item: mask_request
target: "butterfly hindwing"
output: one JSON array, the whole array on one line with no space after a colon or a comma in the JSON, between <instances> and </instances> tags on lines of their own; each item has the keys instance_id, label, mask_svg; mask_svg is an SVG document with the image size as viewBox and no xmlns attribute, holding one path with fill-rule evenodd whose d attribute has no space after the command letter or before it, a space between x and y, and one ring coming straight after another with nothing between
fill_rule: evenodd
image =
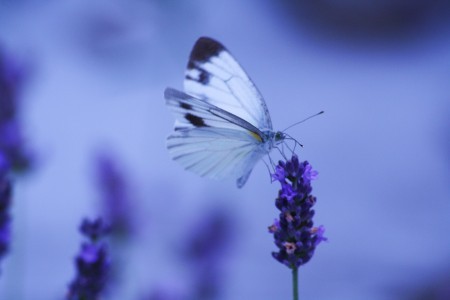
<instances>
[{"instance_id":1,"label":"butterfly hindwing","mask_svg":"<svg viewBox=\"0 0 450 300\"><path fill-rule=\"evenodd\" d=\"M197 127L199 128L182 128L177 130L167 138L167 147L172 158L181 164L184 168L202 176L215 179L222 179L232 177L239 177L249 173L256 163L264 153L259 146L259 142L250 134L244 131L226 128Z\"/></svg>"},{"instance_id":2,"label":"butterfly hindwing","mask_svg":"<svg viewBox=\"0 0 450 300\"><path fill-rule=\"evenodd\" d=\"M251 80L242 68L224 46L218 42L210 38L202 37L196 43L191 53L186 72L184 84L185 92L214 105L246 121L261 130L272 130L272 125L265 101Z\"/></svg>"}]
</instances>

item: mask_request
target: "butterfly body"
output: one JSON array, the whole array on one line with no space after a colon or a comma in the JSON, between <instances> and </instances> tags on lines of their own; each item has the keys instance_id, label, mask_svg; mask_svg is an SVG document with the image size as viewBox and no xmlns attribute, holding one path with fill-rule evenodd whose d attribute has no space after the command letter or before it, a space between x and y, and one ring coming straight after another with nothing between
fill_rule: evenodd
<instances>
[{"instance_id":1,"label":"butterfly body","mask_svg":"<svg viewBox=\"0 0 450 300\"><path fill-rule=\"evenodd\" d=\"M176 116L174 131L167 139L167 147L173 159L177 161L186 169L203 176L215 179L236 178L238 187L242 187L247 180L252 170L258 161L280 143L285 140L285 133L273 130L269 113L264 100L250 79L240 66L223 45L213 39L202 37L196 43L191 53L185 77L184 85L185 93L171 88L166 89L165 94L166 104Z\"/></svg>"}]
</instances>

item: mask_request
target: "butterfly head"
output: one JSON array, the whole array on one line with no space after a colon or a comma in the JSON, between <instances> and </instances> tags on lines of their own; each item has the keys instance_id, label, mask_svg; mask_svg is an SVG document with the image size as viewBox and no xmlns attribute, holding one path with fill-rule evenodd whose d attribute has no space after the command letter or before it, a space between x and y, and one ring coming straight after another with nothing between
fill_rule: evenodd
<instances>
[{"instance_id":1,"label":"butterfly head","mask_svg":"<svg viewBox=\"0 0 450 300\"><path fill-rule=\"evenodd\" d=\"M267 152L268 152L273 148L284 141L286 137L286 134L280 131L274 131L268 130L262 132L262 143L264 146Z\"/></svg>"},{"instance_id":2,"label":"butterfly head","mask_svg":"<svg viewBox=\"0 0 450 300\"><path fill-rule=\"evenodd\" d=\"M286 134L280 131L278 131L274 133L273 140L275 144L276 145L281 143L285 140L286 136Z\"/></svg>"},{"instance_id":3,"label":"butterfly head","mask_svg":"<svg viewBox=\"0 0 450 300\"><path fill-rule=\"evenodd\" d=\"M272 131L268 130L263 132L263 141L270 141L271 147L273 147L281 143L285 140L286 136L286 134L280 131Z\"/></svg>"}]
</instances>

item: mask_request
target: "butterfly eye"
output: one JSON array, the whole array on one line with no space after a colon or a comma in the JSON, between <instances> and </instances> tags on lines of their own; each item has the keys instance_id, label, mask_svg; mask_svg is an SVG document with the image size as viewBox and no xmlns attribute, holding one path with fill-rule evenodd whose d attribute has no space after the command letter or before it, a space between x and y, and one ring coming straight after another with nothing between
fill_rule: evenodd
<instances>
[{"instance_id":1,"label":"butterfly eye","mask_svg":"<svg viewBox=\"0 0 450 300\"><path fill-rule=\"evenodd\" d=\"M279 131L275 133L275 141L281 141L285 139L285 134L281 132L280 133Z\"/></svg>"}]
</instances>

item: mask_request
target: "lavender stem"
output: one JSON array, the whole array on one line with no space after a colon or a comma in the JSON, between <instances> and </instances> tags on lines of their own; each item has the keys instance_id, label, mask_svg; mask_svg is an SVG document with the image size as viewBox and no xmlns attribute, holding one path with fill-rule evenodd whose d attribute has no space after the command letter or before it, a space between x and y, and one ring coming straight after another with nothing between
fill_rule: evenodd
<instances>
[{"instance_id":1,"label":"lavender stem","mask_svg":"<svg viewBox=\"0 0 450 300\"><path fill-rule=\"evenodd\" d=\"M292 275L293 293L293 300L297 300L299 299L298 292L298 268L296 267L295 266L292 270Z\"/></svg>"}]
</instances>

